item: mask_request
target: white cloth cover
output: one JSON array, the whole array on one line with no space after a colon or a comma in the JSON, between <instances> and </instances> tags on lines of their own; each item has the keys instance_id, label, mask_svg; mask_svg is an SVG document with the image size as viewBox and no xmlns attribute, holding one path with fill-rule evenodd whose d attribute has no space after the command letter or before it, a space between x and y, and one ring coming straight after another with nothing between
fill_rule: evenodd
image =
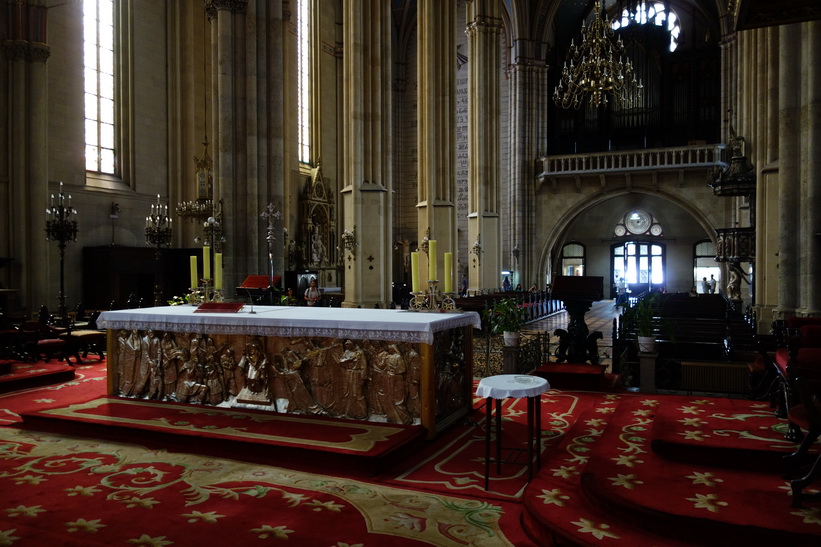
<instances>
[{"instance_id":1,"label":"white cloth cover","mask_svg":"<svg viewBox=\"0 0 821 547\"><path fill-rule=\"evenodd\" d=\"M195 305L172 306L108 311L102 313L97 320L98 327L105 329L129 329L180 332L193 332L203 334L245 334L265 336L299 337L306 336L337 338L365 339L432 344L435 333L456 328L471 326L477 329L481 328L480 316L475 312L457 312L451 313L419 312L406 310L314 307L268 306L253 306L253 315L250 306L246 306L237 313L194 313Z\"/></svg>"},{"instance_id":2,"label":"white cloth cover","mask_svg":"<svg viewBox=\"0 0 821 547\"><path fill-rule=\"evenodd\" d=\"M531 397L541 394L549 389L549 383L546 379L536 376L513 374L506 374L493 376L481 379L477 387L476 395L483 398L490 398L497 399L512 398Z\"/></svg>"}]
</instances>

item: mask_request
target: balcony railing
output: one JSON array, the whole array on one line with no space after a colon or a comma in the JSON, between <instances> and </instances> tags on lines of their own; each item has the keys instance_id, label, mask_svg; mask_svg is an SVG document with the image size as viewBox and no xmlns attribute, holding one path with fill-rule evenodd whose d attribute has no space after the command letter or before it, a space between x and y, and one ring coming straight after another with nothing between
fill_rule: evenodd
<instances>
[{"instance_id":1,"label":"balcony railing","mask_svg":"<svg viewBox=\"0 0 821 547\"><path fill-rule=\"evenodd\" d=\"M724 167L728 166L728 148L726 144L714 144L679 147L631 150L611 152L538 157L540 165L539 179L552 177L597 174L674 169Z\"/></svg>"}]
</instances>

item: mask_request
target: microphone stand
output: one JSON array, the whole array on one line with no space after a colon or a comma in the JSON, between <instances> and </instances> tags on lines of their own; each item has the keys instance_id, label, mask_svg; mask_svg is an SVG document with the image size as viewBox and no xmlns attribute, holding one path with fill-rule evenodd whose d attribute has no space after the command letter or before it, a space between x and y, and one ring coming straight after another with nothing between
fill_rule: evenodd
<instances>
[{"instance_id":1,"label":"microphone stand","mask_svg":"<svg viewBox=\"0 0 821 547\"><path fill-rule=\"evenodd\" d=\"M253 308L253 297L251 293L249 288L245 287L244 287L249 297L250 309L249 314L256 314L256 313Z\"/></svg>"}]
</instances>

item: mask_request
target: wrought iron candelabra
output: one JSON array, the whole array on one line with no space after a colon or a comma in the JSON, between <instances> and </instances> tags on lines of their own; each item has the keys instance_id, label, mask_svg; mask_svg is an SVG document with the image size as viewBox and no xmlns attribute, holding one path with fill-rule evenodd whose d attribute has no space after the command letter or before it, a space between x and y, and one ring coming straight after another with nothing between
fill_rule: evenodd
<instances>
[{"instance_id":1,"label":"wrought iron candelabra","mask_svg":"<svg viewBox=\"0 0 821 547\"><path fill-rule=\"evenodd\" d=\"M455 311L456 309L454 297L456 293L440 293L437 288L438 280L428 280L428 290L413 293L413 297L410 301L410 308L419 311Z\"/></svg>"},{"instance_id":2,"label":"wrought iron candelabra","mask_svg":"<svg viewBox=\"0 0 821 547\"><path fill-rule=\"evenodd\" d=\"M170 244L172 235L172 220L168 215L168 206L160 203L160 196L158 193L157 198L157 203L151 205L150 213L146 218L145 234L146 240L146 244L155 247L155 273L154 306L161 306L163 301L162 295L160 265L161 248L166 247Z\"/></svg>"},{"instance_id":3,"label":"wrought iron candelabra","mask_svg":"<svg viewBox=\"0 0 821 547\"><path fill-rule=\"evenodd\" d=\"M61 323L65 325L68 321L64 284L64 274L65 252L66 246L69 241L75 241L78 231L76 218L77 210L71 206L71 196L66 197L63 191L63 183L61 182L56 204L54 194L51 195L51 204L46 210L46 227L47 241L57 241L60 254L60 287L58 297L58 311Z\"/></svg>"}]
</instances>

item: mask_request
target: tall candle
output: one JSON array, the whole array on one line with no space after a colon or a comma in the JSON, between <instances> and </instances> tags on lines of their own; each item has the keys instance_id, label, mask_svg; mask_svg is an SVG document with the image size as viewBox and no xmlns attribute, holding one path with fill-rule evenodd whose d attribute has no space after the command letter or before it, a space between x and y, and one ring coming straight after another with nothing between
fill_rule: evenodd
<instances>
[{"instance_id":1,"label":"tall candle","mask_svg":"<svg viewBox=\"0 0 821 547\"><path fill-rule=\"evenodd\" d=\"M211 277L210 251L210 246L206 245L203 248L203 279L210 279Z\"/></svg>"},{"instance_id":2,"label":"tall candle","mask_svg":"<svg viewBox=\"0 0 821 547\"><path fill-rule=\"evenodd\" d=\"M218 290L222 289L222 253L214 253L214 288Z\"/></svg>"},{"instance_id":3,"label":"tall candle","mask_svg":"<svg viewBox=\"0 0 821 547\"><path fill-rule=\"evenodd\" d=\"M198 286L197 267L197 258L195 254L190 257L190 287L193 288Z\"/></svg>"},{"instance_id":4,"label":"tall candle","mask_svg":"<svg viewBox=\"0 0 821 547\"><path fill-rule=\"evenodd\" d=\"M444 290L447 294L453 292L452 266L452 262L453 252L444 252Z\"/></svg>"},{"instance_id":5,"label":"tall candle","mask_svg":"<svg viewBox=\"0 0 821 547\"><path fill-rule=\"evenodd\" d=\"M412 291L416 293L420 291L420 287L419 284L420 280L419 269L419 255L418 251L411 252L411 267L412 287Z\"/></svg>"},{"instance_id":6,"label":"tall candle","mask_svg":"<svg viewBox=\"0 0 821 547\"><path fill-rule=\"evenodd\" d=\"M428 255L429 261L429 265L428 280L437 280L437 240L429 240L429 251Z\"/></svg>"}]
</instances>

